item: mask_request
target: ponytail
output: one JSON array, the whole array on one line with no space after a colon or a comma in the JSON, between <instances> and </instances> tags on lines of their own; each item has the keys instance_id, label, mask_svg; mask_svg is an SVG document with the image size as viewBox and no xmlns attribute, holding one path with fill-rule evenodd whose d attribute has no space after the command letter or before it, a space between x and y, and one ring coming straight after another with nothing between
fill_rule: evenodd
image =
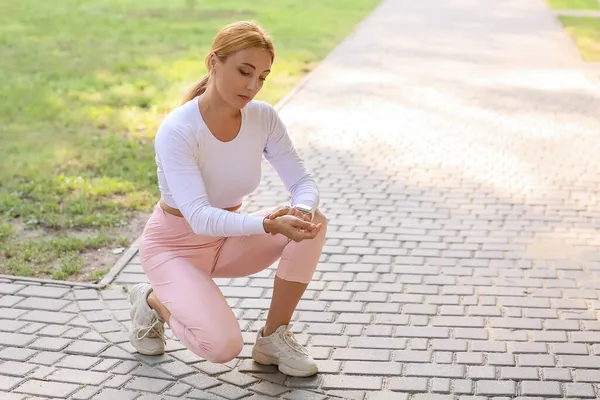
<instances>
[{"instance_id":1,"label":"ponytail","mask_svg":"<svg viewBox=\"0 0 600 400\"><path fill-rule=\"evenodd\" d=\"M202 94L206 91L208 85L209 75L210 74L206 74L202 79L194 83L183 96L181 102L182 104L187 102Z\"/></svg>"}]
</instances>

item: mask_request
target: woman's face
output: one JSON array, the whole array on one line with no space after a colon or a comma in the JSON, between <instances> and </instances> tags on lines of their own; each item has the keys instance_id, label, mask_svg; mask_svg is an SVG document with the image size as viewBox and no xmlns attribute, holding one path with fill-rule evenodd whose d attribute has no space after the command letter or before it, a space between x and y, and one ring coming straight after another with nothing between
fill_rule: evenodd
<instances>
[{"instance_id":1,"label":"woman's face","mask_svg":"<svg viewBox=\"0 0 600 400\"><path fill-rule=\"evenodd\" d=\"M223 63L216 56L211 60L216 88L221 97L228 103L234 107L240 109L244 107L248 102L252 100L261 89L270 71L271 65L271 56L268 50L260 48L251 48L229 55Z\"/></svg>"}]
</instances>

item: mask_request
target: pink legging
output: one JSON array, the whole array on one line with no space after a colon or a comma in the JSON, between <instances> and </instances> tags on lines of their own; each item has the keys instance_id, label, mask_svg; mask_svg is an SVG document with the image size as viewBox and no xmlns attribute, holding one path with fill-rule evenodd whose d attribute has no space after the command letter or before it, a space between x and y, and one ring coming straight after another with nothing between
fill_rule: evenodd
<instances>
[{"instance_id":1,"label":"pink legging","mask_svg":"<svg viewBox=\"0 0 600 400\"><path fill-rule=\"evenodd\" d=\"M171 313L169 325L177 338L192 352L212 362L223 363L235 358L242 351L243 341L238 321L212 277L239 277L251 275L267 268L280 258L276 275L284 280L309 283L317 266L325 240L326 226L326 217L318 210L313 221L324 224L316 238L297 243L282 235L258 235L235 237L209 237L195 234L185 219L165 212L160 206L156 205L153 213L146 225L139 242L139 252L142 266L157 297ZM266 216L271 210L261 210L254 215Z\"/></svg>"}]
</instances>

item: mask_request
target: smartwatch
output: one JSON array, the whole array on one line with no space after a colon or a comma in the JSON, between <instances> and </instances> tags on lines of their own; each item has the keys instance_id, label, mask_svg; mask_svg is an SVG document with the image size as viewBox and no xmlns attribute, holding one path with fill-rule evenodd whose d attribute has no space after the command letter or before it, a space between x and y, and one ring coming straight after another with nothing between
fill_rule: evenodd
<instances>
[{"instance_id":1,"label":"smartwatch","mask_svg":"<svg viewBox=\"0 0 600 400\"><path fill-rule=\"evenodd\" d=\"M307 205L303 204L296 204L295 207L296 209L305 214L312 215L313 208Z\"/></svg>"}]
</instances>

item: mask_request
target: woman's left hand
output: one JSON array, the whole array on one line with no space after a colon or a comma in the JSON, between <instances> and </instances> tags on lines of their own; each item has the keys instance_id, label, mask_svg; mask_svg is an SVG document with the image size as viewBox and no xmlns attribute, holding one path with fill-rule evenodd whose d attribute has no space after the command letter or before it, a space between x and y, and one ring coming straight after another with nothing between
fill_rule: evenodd
<instances>
[{"instance_id":1,"label":"woman's left hand","mask_svg":"<svg viewBox=\"0 0 600 400\"><path fill-rule=\"evenodd\" d=\"M305 221L312 221L311 215L305 214L301 212L295 208L290 206L277 206L266 218L273 219L285 215L292 215L296 217Z\"/></svg>"}]
</instances>

